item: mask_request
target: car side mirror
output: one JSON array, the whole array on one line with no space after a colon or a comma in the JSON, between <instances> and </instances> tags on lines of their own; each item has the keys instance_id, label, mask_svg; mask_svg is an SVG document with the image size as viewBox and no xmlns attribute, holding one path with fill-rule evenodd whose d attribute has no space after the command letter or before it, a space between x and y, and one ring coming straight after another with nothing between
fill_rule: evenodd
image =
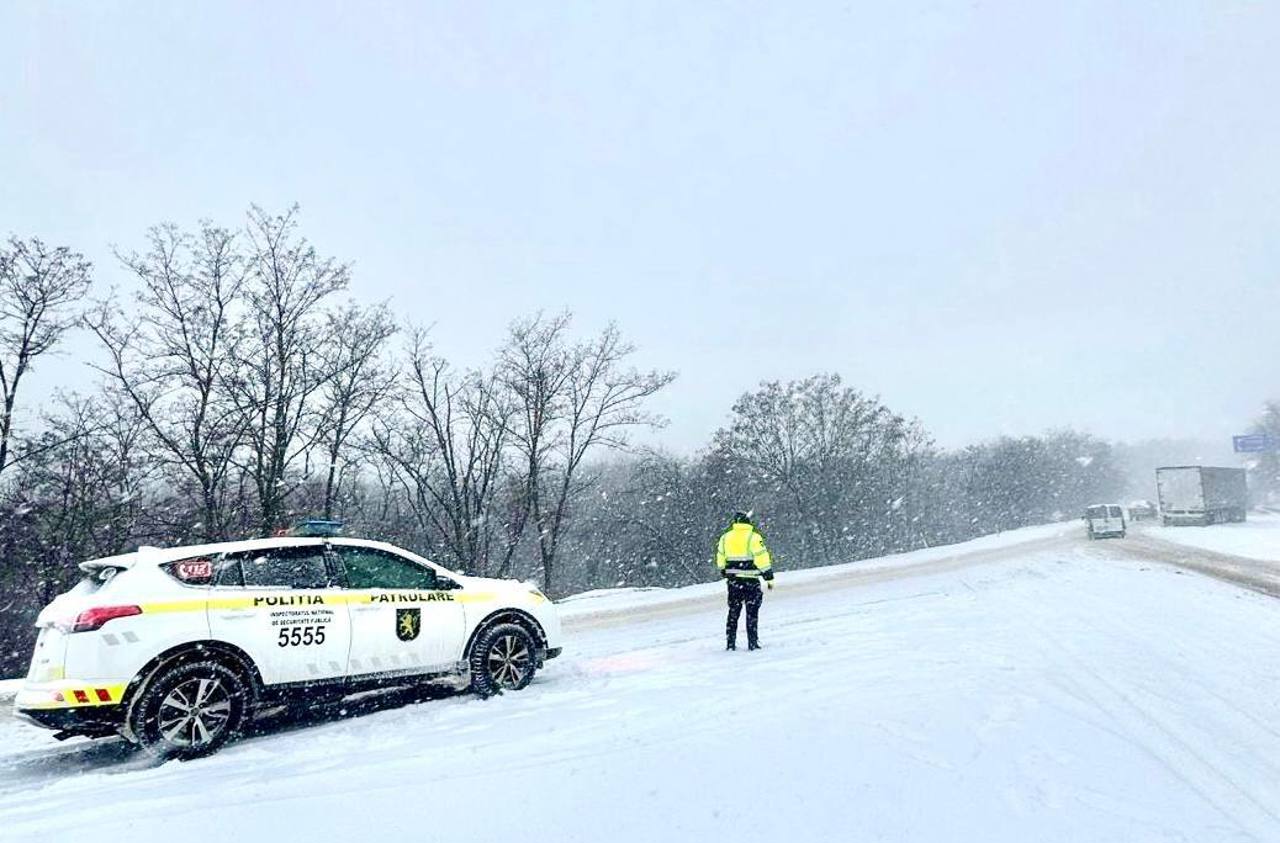
<instances>
[{"instance_id":1,"label":"car side mirror","mask_svg":"<svg viewBox=\"0 0 1280 843\"><path fill-rule=\"evenodd\" d=\"M436 581L436 590L456 590L462 587L460 583L449 578L441 576L437 576Z\"/></svg>"}]
</instances>

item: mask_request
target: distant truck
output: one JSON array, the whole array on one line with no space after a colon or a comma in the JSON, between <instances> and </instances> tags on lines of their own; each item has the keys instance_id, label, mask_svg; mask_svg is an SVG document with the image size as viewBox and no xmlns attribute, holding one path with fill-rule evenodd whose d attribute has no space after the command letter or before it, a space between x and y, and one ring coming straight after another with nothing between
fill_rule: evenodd
<instances>
[{"instance_id":1,"label":"distant truck","mask_svg":"<svg viewBox=\"0 0 1280 843\"><path fill-rule=\"evenodd\" d=\"M1201 466L1173 466L1157 468L1156 473L1158 495L1162 521L1165 526L1184 524L1203 525L1225 522L1243 522L1246 518L1248 499L1245 470L1236 468Z\"/></svg>"}]
</instances>

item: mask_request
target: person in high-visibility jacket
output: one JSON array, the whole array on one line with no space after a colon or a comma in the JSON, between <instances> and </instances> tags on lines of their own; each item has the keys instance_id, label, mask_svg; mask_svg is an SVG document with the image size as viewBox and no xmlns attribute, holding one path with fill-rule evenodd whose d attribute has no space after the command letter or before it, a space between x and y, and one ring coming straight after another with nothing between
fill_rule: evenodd
<instances>
[{"instance_id":1,"label":"person in high-visibility jacket","mask_svg":"<svg viewBox=\"0 0 1280 843\"><path fill-rule=\"evenodd\" d=\"M726 627L726 650L736 650L737 629L742 607L746 606L746 622L749 650L759 649L758 624L759 610L763 600L761 580L772 590L774 575L770 555L762 535L755 527L748 512L739 511L734 514L731 525L718 541L715 562L720 574L727 580L728 596L728 615Z\"/></svg>"}]
</instances>

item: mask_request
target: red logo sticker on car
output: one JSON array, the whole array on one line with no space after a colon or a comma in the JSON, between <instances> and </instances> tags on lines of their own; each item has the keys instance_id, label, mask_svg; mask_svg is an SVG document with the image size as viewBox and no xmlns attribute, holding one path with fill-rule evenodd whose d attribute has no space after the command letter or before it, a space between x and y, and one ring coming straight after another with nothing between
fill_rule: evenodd
<instances>
[{"instance_id":1,"label":"red logo sticker on car","mask_svg":"<svg viewBox=\"0 0 1280 843\"><path fill-rule=\"evenodd\" d=\"M211 560L204 558L179 561L176 566L176 573L179 578L184 580L205 579L212 577L213 572Z\"/></svg>"}]
</instances>

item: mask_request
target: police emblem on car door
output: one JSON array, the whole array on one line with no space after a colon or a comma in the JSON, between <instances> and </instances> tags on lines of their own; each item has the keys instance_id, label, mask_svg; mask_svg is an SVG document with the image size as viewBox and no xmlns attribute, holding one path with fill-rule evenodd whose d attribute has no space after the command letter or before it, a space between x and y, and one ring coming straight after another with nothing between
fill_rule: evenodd
<instances>
[{"instance_id":1,"label":"police emblem on car door","mask_svg":"<svg viewBox=\"0 0 1280 843\"><path fill-rule=\"evenodd\" d=\"M402 641L412 641L418 637L421 627L421 608L397 608L396 613L396 629L397 637Z\"/></svg>"}]
</instances>

